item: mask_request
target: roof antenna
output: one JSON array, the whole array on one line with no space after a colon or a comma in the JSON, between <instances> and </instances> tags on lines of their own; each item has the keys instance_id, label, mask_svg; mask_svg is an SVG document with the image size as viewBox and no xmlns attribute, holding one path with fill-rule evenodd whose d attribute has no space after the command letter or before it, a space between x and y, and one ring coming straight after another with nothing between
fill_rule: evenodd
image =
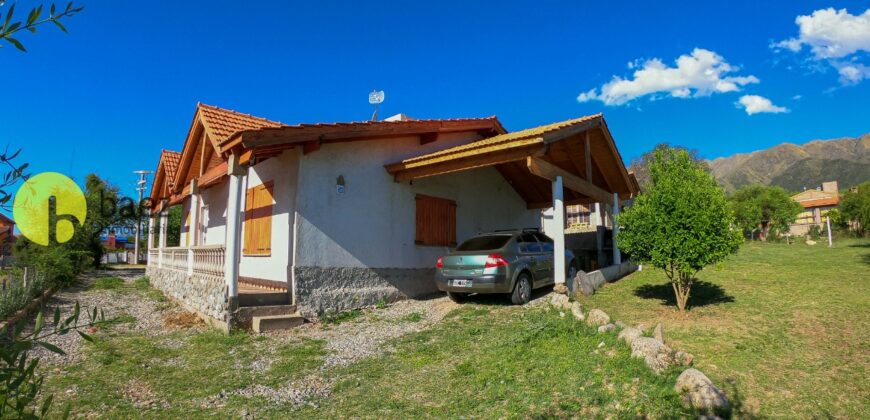
<instances>
[{"instance_id":1,"label":"roof antenna","mask_svg":"<svg viewBox=\"0 0 870 420\"><path fill-rule=\"evenodd\" d=\"M374 112L371 121L375 122L378 121L377 115L378 109L378 105L384 101L385 95L384 91L373 91L369 95L368 100L370 104L374 105Z\"/></svg>"}]
</instances>

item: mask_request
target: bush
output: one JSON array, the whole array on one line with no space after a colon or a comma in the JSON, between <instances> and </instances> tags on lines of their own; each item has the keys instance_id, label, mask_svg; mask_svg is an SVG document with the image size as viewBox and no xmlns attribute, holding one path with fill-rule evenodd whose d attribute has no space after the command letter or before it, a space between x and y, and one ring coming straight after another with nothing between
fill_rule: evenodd
<instances>
[{"instance_id":1,"label":"bush","mask_svg":"<svg viewBox=\"0 0 870 420\"><path fill-rule=\"evenodd\" d=\"M29 304L35 298L41 295L46 287L44 277L40 275L28 281L26 287L22 279L20 270L15 270L12 281L7 282L5 290L0 295L0 320L6 319Z\"/></svg>"},{"instance_id":2,"label":"bush","mask_svg":"<svg viewBox=\"0 0 870 420\"><path fill-rule=\"evenodd\" d=\"M821 231L822 229L817 225L812 225L808 231L808 235L812 240L817 241L820 239L821 235Z\"/></svg>"}]
</instances>

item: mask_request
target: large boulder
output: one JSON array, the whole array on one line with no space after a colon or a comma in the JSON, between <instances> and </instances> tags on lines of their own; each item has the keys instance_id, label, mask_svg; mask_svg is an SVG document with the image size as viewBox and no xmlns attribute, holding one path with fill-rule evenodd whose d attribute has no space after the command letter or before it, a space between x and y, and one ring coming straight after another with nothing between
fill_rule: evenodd
<instances>
[{"instance_id":1,"label":"large boulder","mask_svg":"<svg viewBox=\"0 0 870 420\"><path fill-rule=\"evenodd\" d=\"M581 321L585 320L585 316L583 312L581 304L577 302L572 302L571 305L571 312L575 319Z\"/></svg>"},{"instance_id":2,"label":"large boulder","mask_svg":"<svg viewBox=\"0 0 870 420\"><path fill-rule=\"evenodd\" d=\"M730 405L725 395L720 389L716 387L708 377L700 371L693 368L689 368L680 374L677 380L675 387L676 391L681 394L685 404L708 414L726 414L730 409Z\"/></svg>"},{"instance_id":3,"label":"large boulder","mask_svg":"<svg viewBox=\"0 0 870 420\"><path fill-rule=\"evenodd\" d=\"M650 337L638 337L631 343L632 357L643 358L648 367L656 373L660 373L668 368L677 364L677 362L674 357L674 351L660 341Z\"/></svg>"},{"instance_id":4,"label":"large boulder","mask_svg":"<svg viewBox=\"0 0 870 420\"><path fill-rule=\"evenodd\" d=\"M630 326L626 326L626 327L622 329L618 335L618 339L625 341L627 344L631 345L634 340L642 336L642 332L638 329Z\"/></svg>"},{"instance_id":5,"label":"large boulder","mask_svg":"<svg viewBox=\"0 0 870 420\"><path fill-rule=\"evenodd\" d=\"M597 309L592 309L589 313L586 321L589 325L598 326L602 326L610 323L610 317L604 311Z\"/></svg>"}]
</instances>

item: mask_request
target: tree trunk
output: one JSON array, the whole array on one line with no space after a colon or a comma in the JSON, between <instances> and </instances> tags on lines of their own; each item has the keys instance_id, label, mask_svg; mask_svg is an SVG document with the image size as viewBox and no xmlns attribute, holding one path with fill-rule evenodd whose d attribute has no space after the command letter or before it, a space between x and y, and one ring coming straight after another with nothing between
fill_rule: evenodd
<instances>
[{"instance_id":1,"label":"tree trunk","mask_svg":"<svg viewBox=\"0 0 870 420\"><path fill-rule=\"evenodd\" d=\"M687 302L689 298L693 279L690 275L683 273L679 273L678 278L672 284L675 294L676 302L681 314L685 314Z\"/></svg>"}]
</instances>

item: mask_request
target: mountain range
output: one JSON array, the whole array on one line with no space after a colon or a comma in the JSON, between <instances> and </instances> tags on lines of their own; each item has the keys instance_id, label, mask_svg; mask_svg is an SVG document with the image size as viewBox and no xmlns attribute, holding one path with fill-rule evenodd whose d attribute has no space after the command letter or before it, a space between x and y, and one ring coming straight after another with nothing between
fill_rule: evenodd
<instances>
[{"instance_id":1,"label":"mountain range","mask_svg":"<svg viewBox=\"0 0 870 420\"><path fill-rule=\"evenodd\" d=\"M763 150L705 161L721 185L729 192L746 185L757 183L782 187L789 191L799 191L817 187L824 181L838 180L840 190L853 186L870 179L870 133L856 138L843 138L827 140L816 140L800 145L785 143Z\"/></svg>"}]
</instances>

